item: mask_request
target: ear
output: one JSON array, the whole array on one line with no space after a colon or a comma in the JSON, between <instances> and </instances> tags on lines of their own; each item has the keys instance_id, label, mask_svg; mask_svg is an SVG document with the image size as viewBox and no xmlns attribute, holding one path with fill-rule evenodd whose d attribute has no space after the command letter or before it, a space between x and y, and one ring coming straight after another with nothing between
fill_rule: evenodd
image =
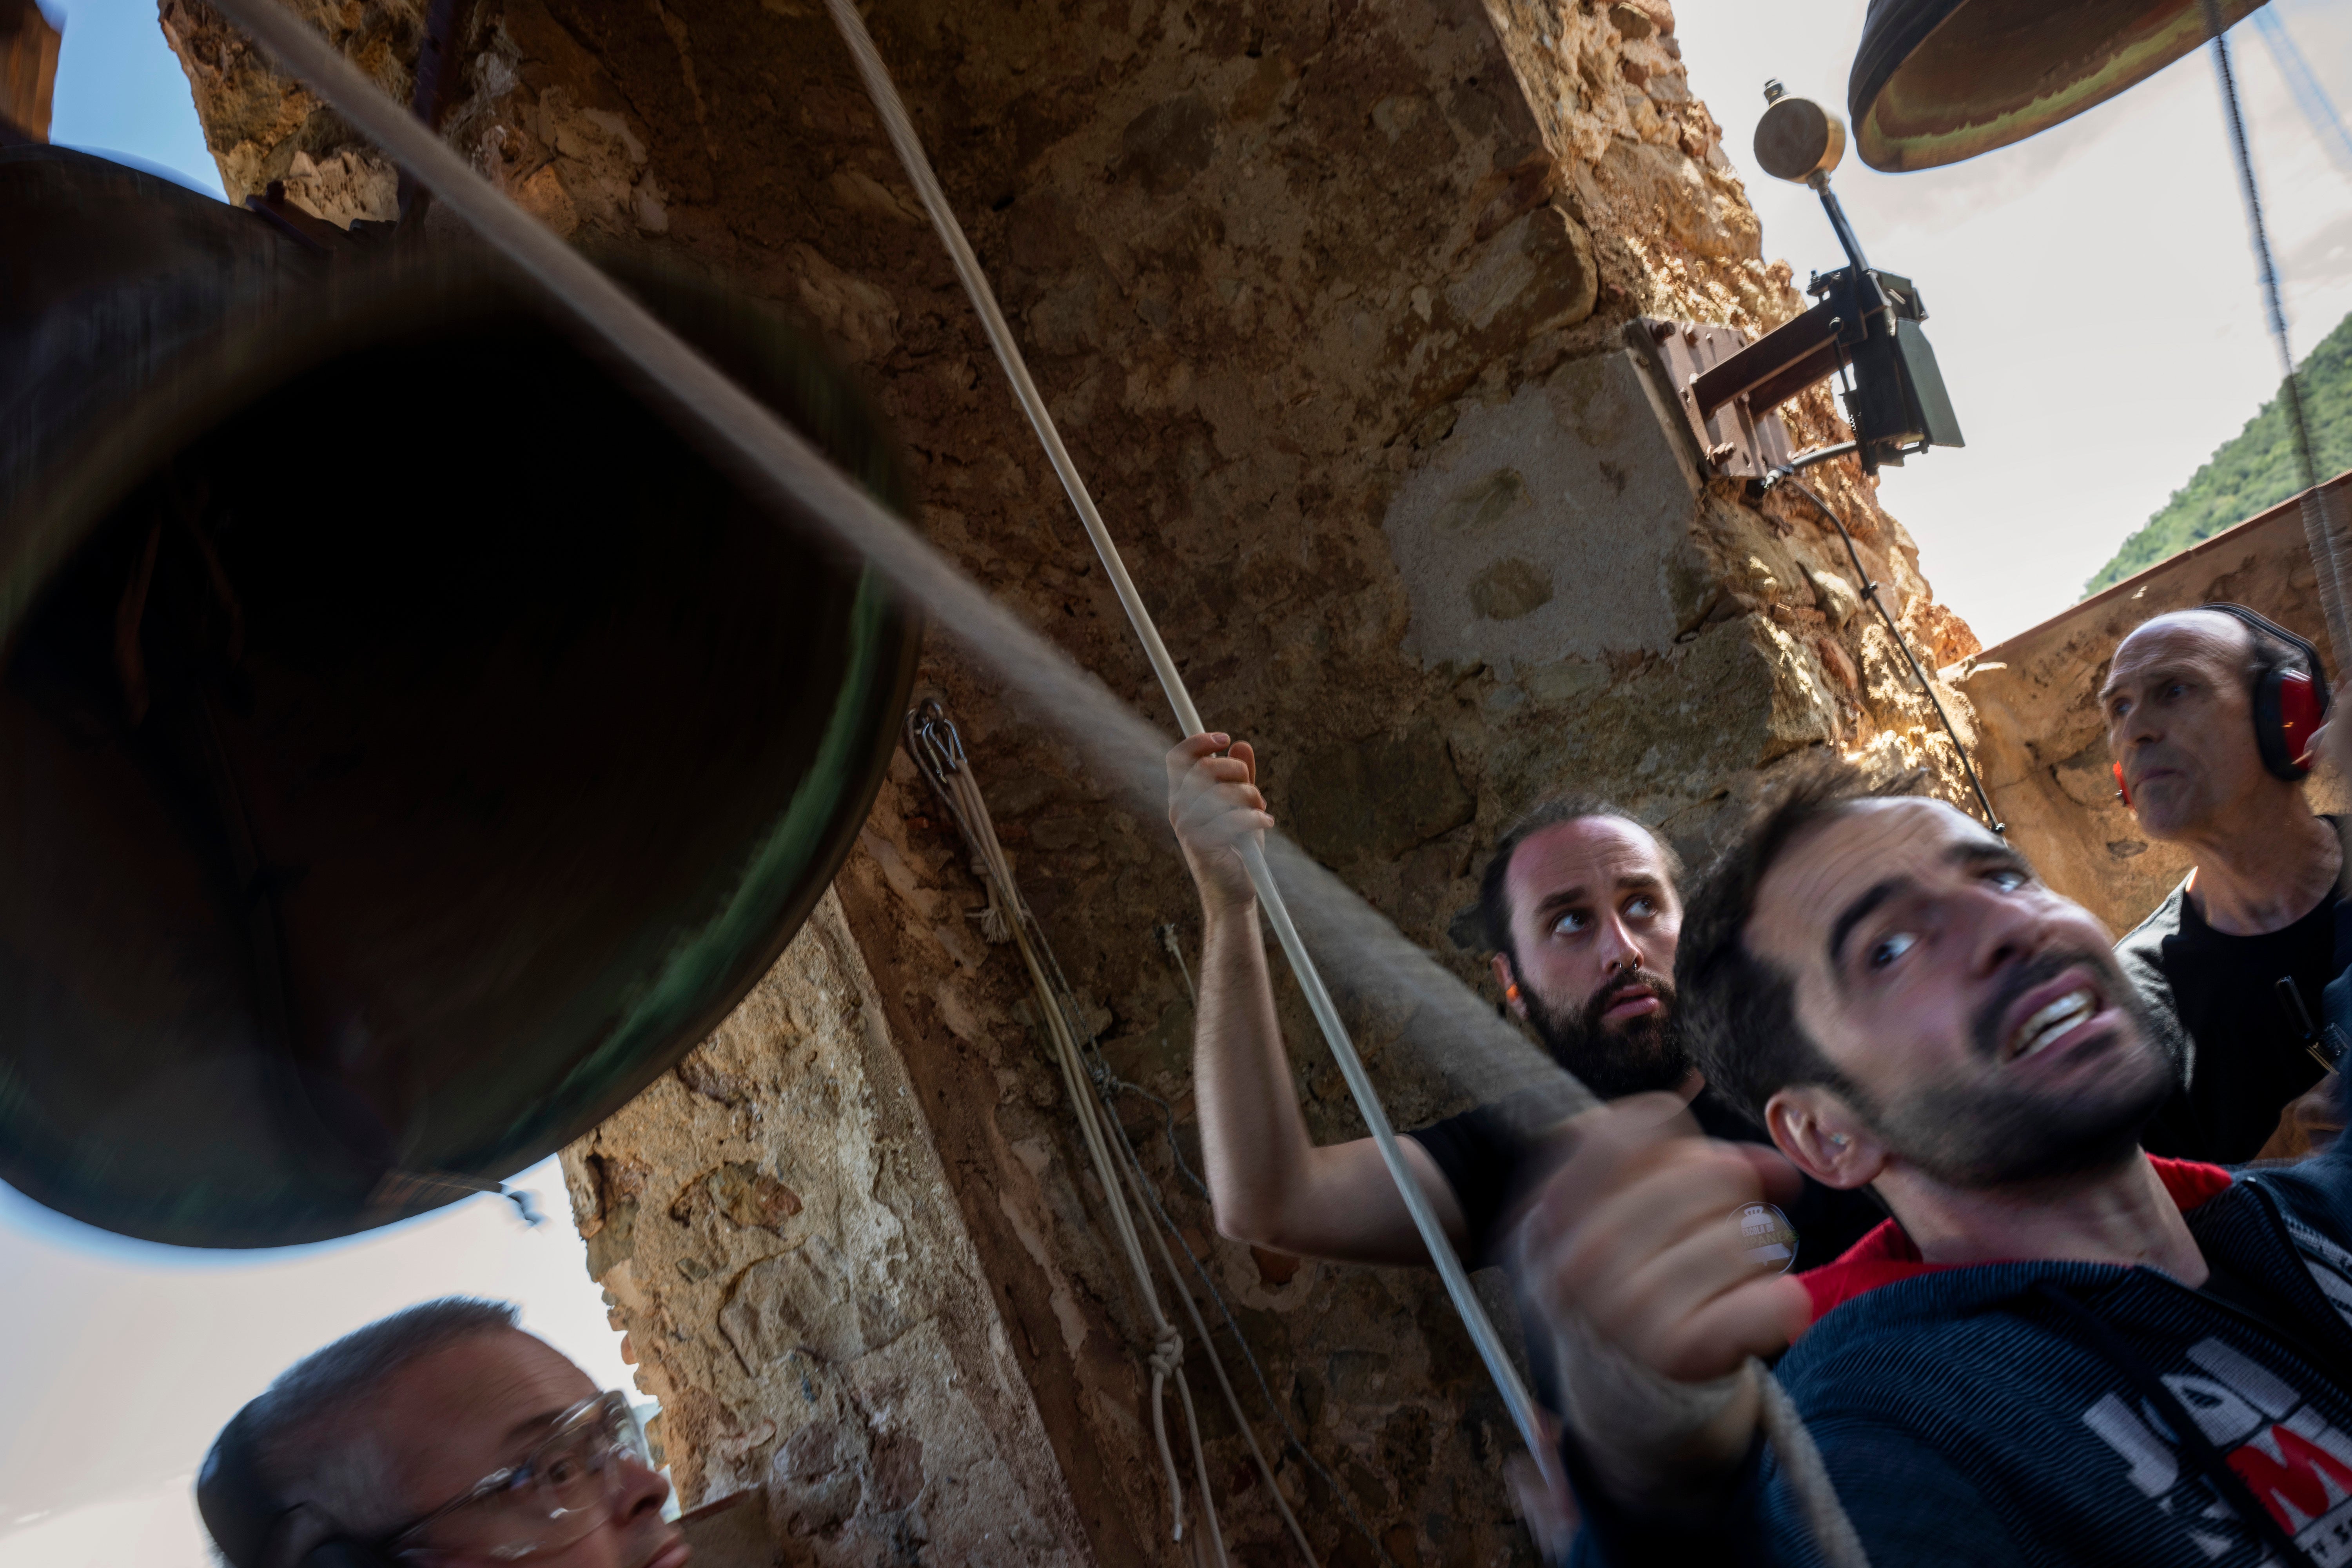
<instances>
[{"instance_id":1,"label":"ear","mask_svg":"<svg viewBox=\"0 0 2352 1568\"><path fill-rule=\"evenodd\" d=\"M1516 976L1507 955L1498 952L1491 959L1492 970L1498 986L1504 992L1507 1005L1514 1016L1523 1020L1528 1016L1524 997L1514 994L1517 984Z\"/></svg>"},{"instance_id":2,"label":"ear","mask_svg":"<svg viewBox=\"0 0 2352 1568\"><path fill-rule=\"evenodd\" d=\"M1824 1185L1841 1190L1858 1188L1875 1179L1887 1166L1890 1152L1840 1096L1822 1085L1804 1085L1784 1089L1771 1098L1765 1107L1766 1128L1777 1148L1803 1172Z\"/></svg>"}]
</instances>

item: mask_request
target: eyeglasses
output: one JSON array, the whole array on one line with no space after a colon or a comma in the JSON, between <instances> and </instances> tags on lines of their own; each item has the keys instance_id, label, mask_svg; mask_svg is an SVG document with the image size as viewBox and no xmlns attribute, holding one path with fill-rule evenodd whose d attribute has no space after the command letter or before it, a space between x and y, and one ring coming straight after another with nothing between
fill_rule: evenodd
<instances>
[{"instance_id":1,"label":"eyeglasses","mask_svg":"<svg viewBox=\"0 0 2352 1568\"><path fill-rule=\"evenodd\" d=\"M625 1458L651 1469L647 1443L625 1395L616 1390L594 1396L561 1413L551 1431L520 1464L487 1475L466 1492L383 1539L383 1549L398 1557L479 1556L503 1561L520 1561L561 1551L581 1541L609 1515L625 1482Z\"/></svg>"}]
</instances>

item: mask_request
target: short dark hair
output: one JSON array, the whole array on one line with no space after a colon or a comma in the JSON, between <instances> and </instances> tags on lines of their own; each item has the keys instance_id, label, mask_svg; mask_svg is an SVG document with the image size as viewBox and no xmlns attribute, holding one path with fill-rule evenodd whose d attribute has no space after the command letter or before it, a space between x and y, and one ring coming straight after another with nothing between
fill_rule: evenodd
<instances>
[{"instance_id":1,"label":"short dark hair","mask_svg":"<svg viewBox=\"0 0 2352 1568\"><path fill-rule=\"evenodd\" d=\"M1507 884L1510 864L1519 845L1537 832L1570 822L1591 818L1612 818L1627 822L1645 834L1656 847L1671 881L1678 882L1685 869L1676 850L1646 824L1628 811L1606 799L1591 795L1564 795L1547 798L1517 817L1496 845L1482 878L1478 904L1487 947L1507 955L1517 967L1517 958L1511 927L1512 916Z\"/></svg>"},{"instance_id":2,"label":"short dark hair","mask_svg":"<svg viewBox=\"0 0 2352 1568\"><path fill-rule=\"evenodd\" d=\"M480 1334L518 1329L518 1310L512 1303L466 1297L447 1297L413 1305L351 1332L295 1363L238 1419L250 1421L247 1436L271 1492L287 1503L310 1502L331 1514L345 1529L362 1533L393 1527L404 1521L401 1500L383 1495L386 1466L362 1415L373 1395L403 1369L432 1352Z\"/></svg>"},{"instance_id":3,"label":"short dark hair","mask_svg":"<svg viewBox=\"0 0 2352 1568\"><path fill-rule=\"evenodd\" d=\"M1762 881L1795 837L1864 799L1919 794L1924 775L1914 772L1890 784L1877 784L1853 764L1827 759L1801 768L1777 794L1768 796L1702 878L1686 901L1674 975L1686 1044L1710 1089L1761 1126L1771 1096L1791 1084L1822 1083L1852 1097L1853 1089L1795 1016L1794 978L1753 952L1744 940Z\"/></svg>"}]
</instances>

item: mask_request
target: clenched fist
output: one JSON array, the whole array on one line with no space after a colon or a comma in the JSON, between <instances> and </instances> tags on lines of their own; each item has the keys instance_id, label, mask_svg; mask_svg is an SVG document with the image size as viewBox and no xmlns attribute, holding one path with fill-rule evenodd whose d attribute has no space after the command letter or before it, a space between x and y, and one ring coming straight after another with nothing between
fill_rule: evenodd
<instances>
[{"instance_id":1,"label":"clenched fist","mask_svg":"<svg viewBox=\"0 0 2352 1568\"><path fill-rule=\"evenodd\" d=\"M1224 733L1204 733L1178 743L1166 756L1170 797L1169 816L1209 916L1248 910L1255 900L1239 849L1244 840L1262 842L1262 834L1275 823L1255 784L1255 752L1247 742L1234 742Z\"/></svg>"},{"instance_id":2,"label":"clenched fist","mask_svg":"<svg viewBox=\"0 0 2352 1568\"><path fill-rule=\"evenodd\" d=\"M1749 1258L1732 1217L1748 1203L1796 1193L1797 1173L1772 1151L1700 1138L1676 1096L1646 1093L1622 1099L1574 1119L1562 1129L1572 1152L1542 1186L1517 1233L1519 1289L1553 1340L1570 1406L1565 1423L1612 1492L1636 1509L1700 1495L1737 1468L1755 1431L1760 1391L1748 1359L1780 1352L1811 1321L1810 1298L1801 1284Z\"/></svg>"}]
</instances>

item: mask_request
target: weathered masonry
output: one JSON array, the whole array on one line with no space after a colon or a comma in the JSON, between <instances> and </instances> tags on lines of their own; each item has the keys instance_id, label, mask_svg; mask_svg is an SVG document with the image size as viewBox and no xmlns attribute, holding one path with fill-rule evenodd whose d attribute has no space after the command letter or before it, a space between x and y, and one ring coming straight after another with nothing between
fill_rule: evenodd
<instances>
[{"instance_id":1,"label":"weathered masonry","mask_svg":"<svg viewBox=\"0 0 2352 1568\"><path fill-rule=\"evenodd\" d=\"M1951 749L1818 519L1710 477L1664 386L1623 333L1637 316L1768 330L1801 303L1762 242L1710 112L1690 96L1666 0L1318 5L881 4L869 20L1070 442L1211 721L1260 742L1275 806L1302 843L1466 979L1483 969L1470 909L1484 850L1523 805L1570 784L1621 799L1697 855L1775 769L1822 747L1957 777ZM1149 1341L1014 961L975 921L983 900L953 827L902 763L830 897L770 977L681 1068L566 1157L574 1208L689 1503L756 1492L766 1546L784 1563L1179 1563L1143 1404ZM540 218L581 244L653 252L814 321L867 383L908 449L923 530L971 574L1148 713L1158 691L814 0L481 0L458 11L441 132ZM1189 990L1159 926L1192 942L1194 901L1163 826L1117 810L1066 744L938 644L925 673L960 724L1019 874L1119 1076L1173 1107L1128 1096L1128 1126L1265 1373L1271 1410L1223 1331L1218 1345L1318 1552L1329 1563L1483 1563L1530 1556L1496 1479L1515 1439L1433 1277L1311 1263L1222 1243L1172 1155L1198 1162L1189 1103ZM234 200L266 191L341 225L398 212L394 172L194 0L163 5ZM1908 538L1845 466L1815 471L1931 668L1976 651L1968 629L1932 599ZM1221 1510L1239 1561L1296 1558L1196 1354L1190 1362ZM358 0L306 13L405 101L427 16L422 3ZM1295 998L1286 995L1299 1088L1318 1136L1350 1136L1357 1119ZM1360 1036L1401 1125L1455 1109L1370 1017ZM1799 446L1838 438L1825 393L1786 411ZM1284 1452L1278 1411L1337 1485Z\"/></svg>"}]
</instances>

